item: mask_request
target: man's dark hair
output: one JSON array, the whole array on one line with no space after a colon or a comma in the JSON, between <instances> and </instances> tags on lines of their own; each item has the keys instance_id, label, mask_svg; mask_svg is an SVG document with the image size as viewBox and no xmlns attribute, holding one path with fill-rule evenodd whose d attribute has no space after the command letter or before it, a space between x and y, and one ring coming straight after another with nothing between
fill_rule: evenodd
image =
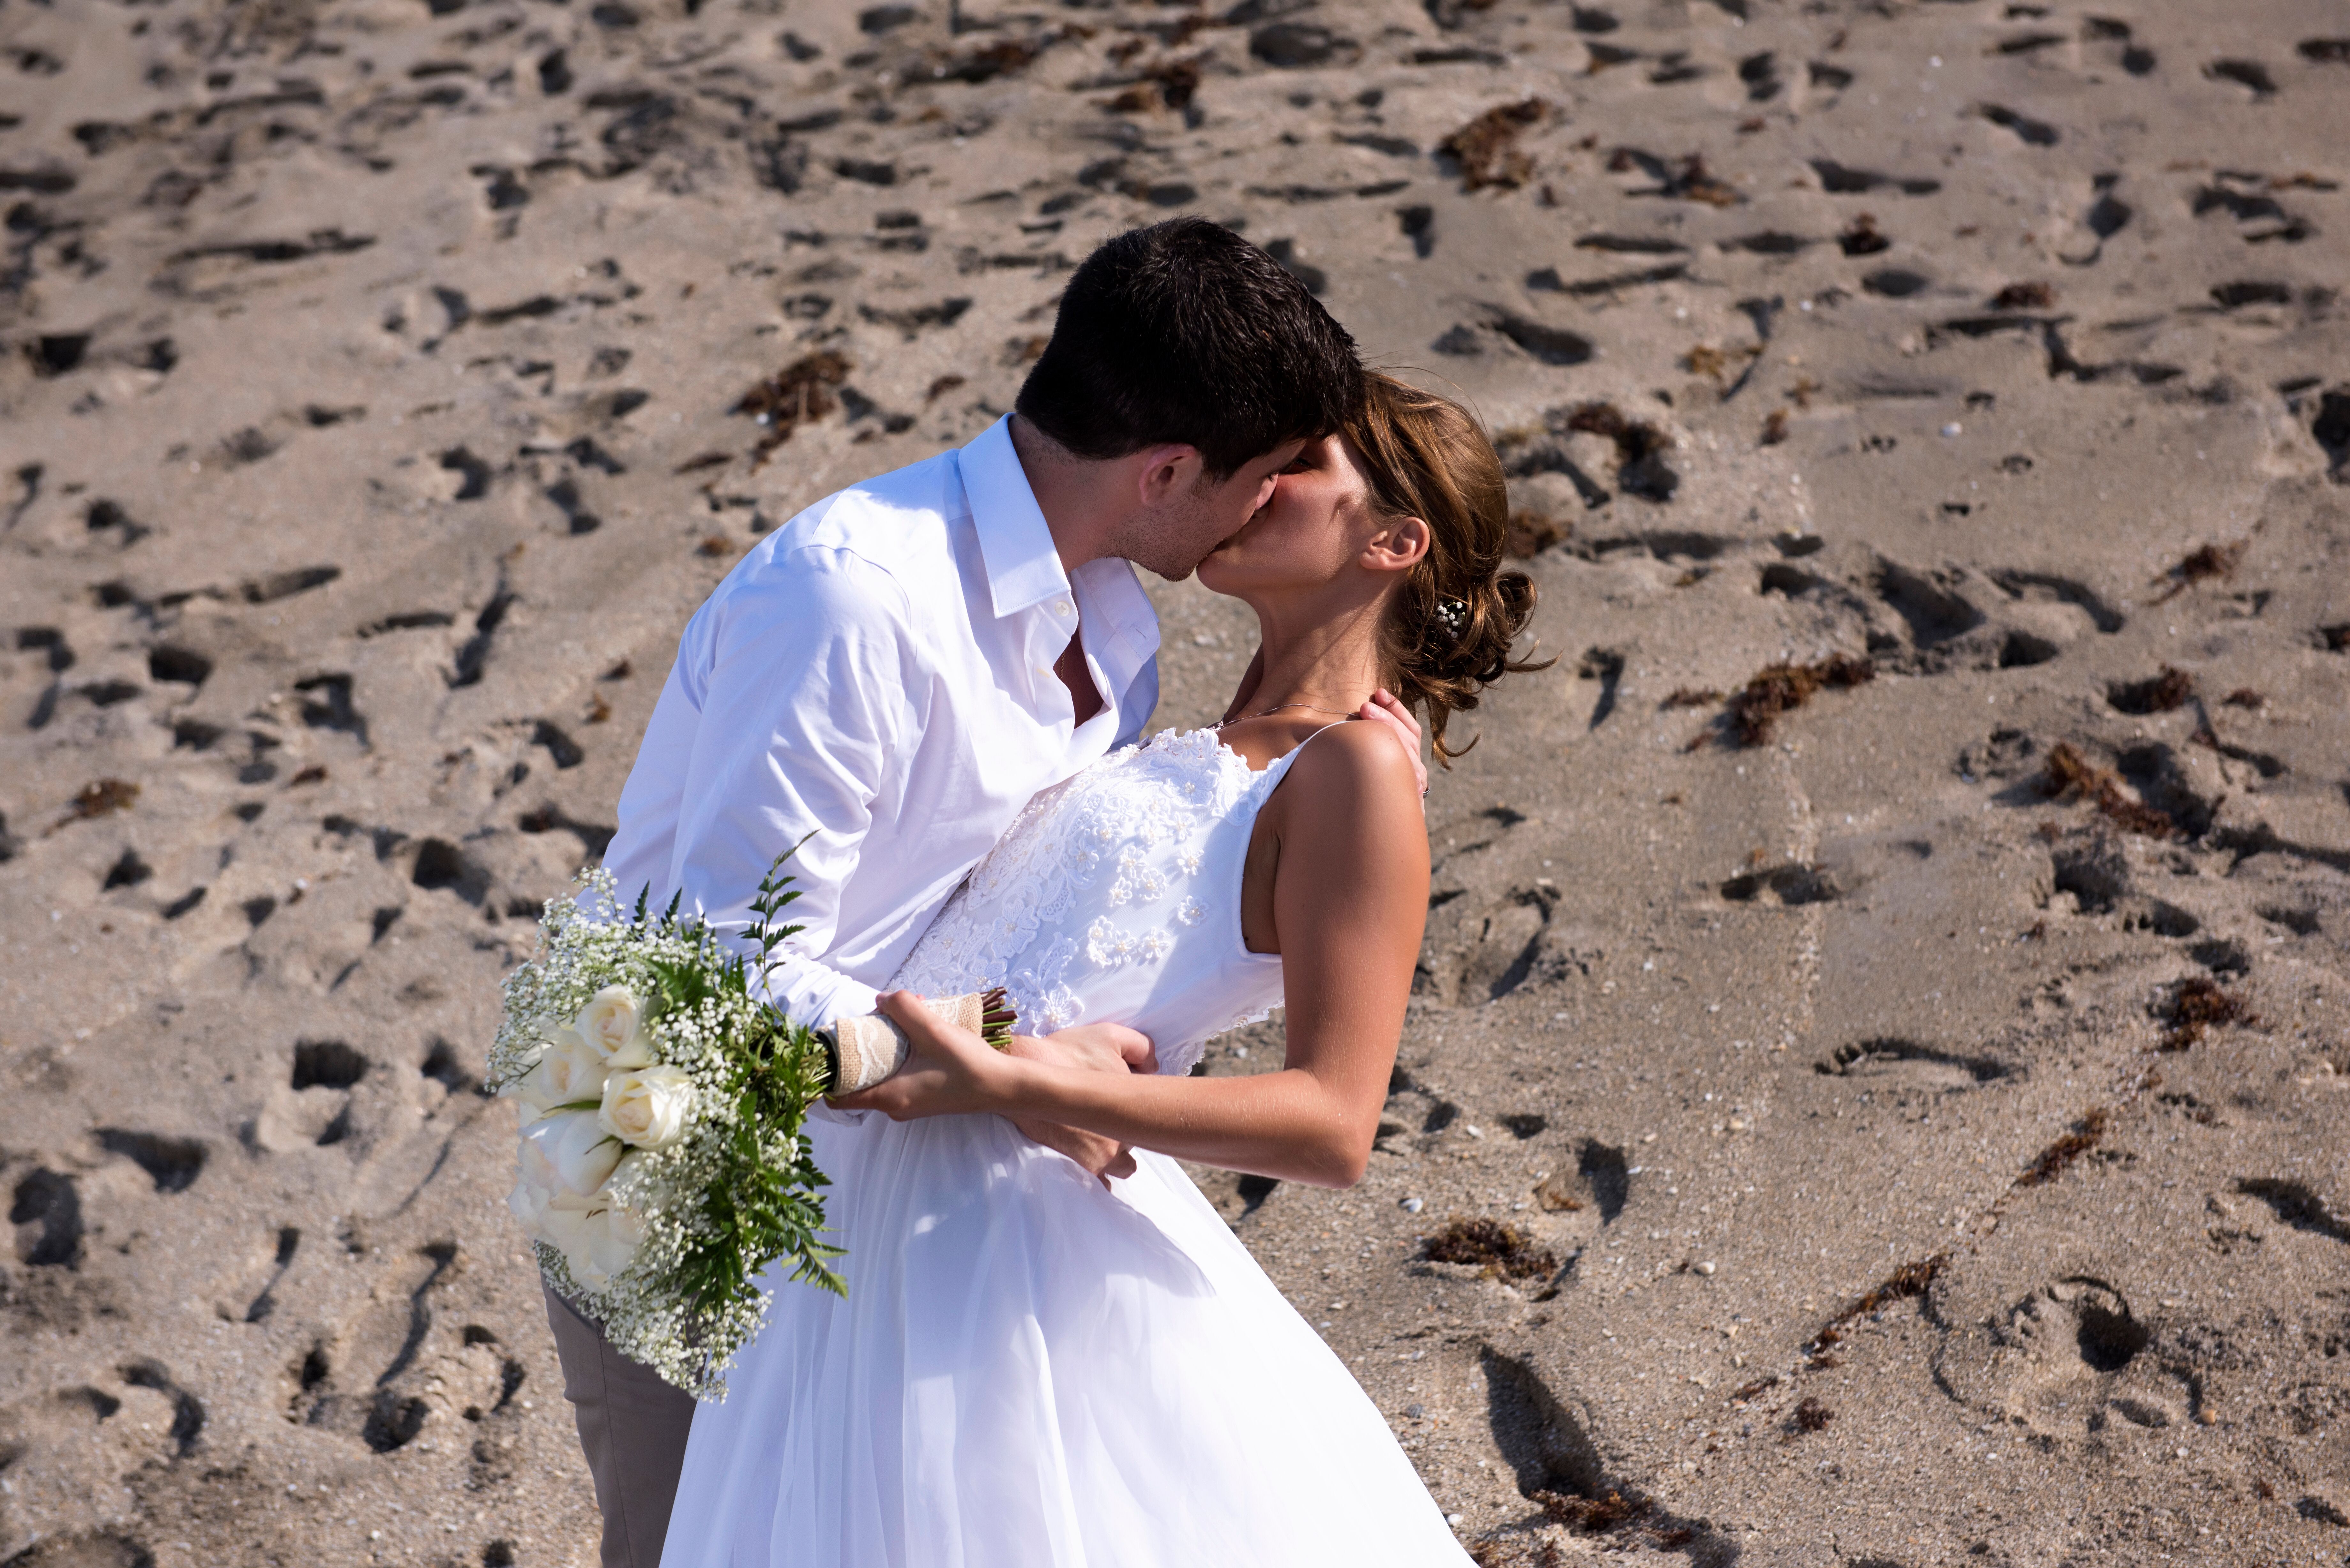
<instances>
[{"instance_id":1,"label":"man's dark hair","mask_svg":"<svg viewBox=\"0 0 2350 1568\"><path fill-rule=\"evenodd\" d=\"M1102 244L1076 271L1059 304L1054 334L1016 398L1015 410L1065 449L1086 459L1110 460L1160 443L1190 443L1201 452L1208 475L1220 480L1286 441L1315 439L1338 430L1361 407L1362 374L1354 341L1298 280L1263 250L1207 219L1181 218L1124 233Z\"/></svg>"}]
</instances>

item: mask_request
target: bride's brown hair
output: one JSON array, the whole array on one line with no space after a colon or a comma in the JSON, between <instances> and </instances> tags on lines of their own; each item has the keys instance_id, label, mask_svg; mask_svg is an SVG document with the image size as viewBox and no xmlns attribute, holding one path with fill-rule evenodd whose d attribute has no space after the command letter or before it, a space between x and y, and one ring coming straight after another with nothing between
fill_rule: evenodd
<instances>
[{"instance_id":1,"label":"bride's brown hair","mask_svg":"<svg viewBox=\"0 0 2350 1568\"><path fill-rule=\"evenodd\" d=\"M1556 660L1518 660L1512 653L1535 607L1535 587L1525 572L1502 569L1510 514L1506 482L1493 446L1471 414L1451 400L1380 372L1368 371L1362 412L1344 429L1368 486L1370 504L1386 517L1419 517L1430 529L1430 552L1410 569L1381 624L1381 656L1399 700L1422 712L1439 761L1444 765L1471 748L1446 745L1447 722L1454 712L1477 707L1482 691L1508 672L1540 670Z\"/></svg>"}]
</instances>

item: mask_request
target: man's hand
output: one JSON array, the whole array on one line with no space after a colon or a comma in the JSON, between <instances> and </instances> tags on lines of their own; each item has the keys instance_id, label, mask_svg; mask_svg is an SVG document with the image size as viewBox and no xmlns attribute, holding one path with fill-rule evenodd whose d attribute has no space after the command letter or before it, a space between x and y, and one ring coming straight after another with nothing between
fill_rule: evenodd
<instances>
[{"instance_id":1,"label":"man's hand","mask_svg":"<svg viewBox=\"0 0 2350 1568\"><path fill-rule=\"evenodd\" d=\"M1413 769L1420 794L1425 797L1429 785L1428 773L1420 753L1422 728L1407 707L1385 689L1379 689L1357 711L1358 717L1386 723L1405 750Z\"/></svg>"},{"instance_id":2,"label":"man's hand","mask_svg":"<svg viewBox=\"0 0 2350 1568\"><path fill-rule=\"evenodd\" d=\"M1156 1072L1157 1061L1153 1044L1139 1033L1117 1025L1082 1025L1043 1037L1014 1035L1008 1054L1082 1069L1121 1072ZM1014 1116L1014 1126L1031 1140L1061 1152L1107 1185L1107 1179L1132 1176L1136 1167L1129 1149L1111 1139L1059 1123Z\"/></svg>"}]
</instances>

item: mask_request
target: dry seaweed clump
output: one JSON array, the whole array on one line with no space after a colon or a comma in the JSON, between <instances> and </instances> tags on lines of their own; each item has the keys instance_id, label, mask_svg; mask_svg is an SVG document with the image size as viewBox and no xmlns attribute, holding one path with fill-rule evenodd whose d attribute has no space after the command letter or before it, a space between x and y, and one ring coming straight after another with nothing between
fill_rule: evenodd
<instances>
[{"instance_id":1,"label":"dry seaweed clump","mask_svg":"<svg viewBox=\"0 0 2350 1568\"><path fill-rule=\"evenodd\" d=\"M1869 1291L1855 1300L1829 1322L1831 1330L1898 1301L1923 1296L1950 1261L1947 1252L1939 1252L1902 1265Z\"/></svg>"},{"instance_id":2,"label":"dry seaweed clump","mask_svg":"<svg viewBox=\"0 0 2350 1568\"><path fill-rule=\"evenodd\" d=\"M1749 345L1729 349L1717 348L1710 345L1700 344L1690 348L1682 358L1682 366L1692 374L1705 377L1720 384L1727 382L1734 372L1742 370L1748 363L1762 357L1764 351L1761 345Z\"/></svg>"},{"instance_id":3,"label":"dry seaweed clump","mask_svg":"<svg viewBox=\"0 0 2350 1568\"><path fill-rule=\"evenodd\" d=\"M1790 1418L1791 1430L1802 1433L1816 1432L1825 1428L1834 1417L1834 1411L1814 1397L1806 1397L1798 1404Z\"/></svg>"},{"instance_id":4,"label":"dry seaweed clump","mask_svg":"<svg viewBox=\"0 0 2350 1568\"><path fill-rule=\"evenodd\" d=\"M1600 1533L1620 1529L1652 1513L1654 1505L1643 1501L1626 1500L1618 1491L1611 1491L1602 1498L1578 1498L1546 1490L1535 1493L1534 1498L1550 1519L1584 1533Z\"/></svg>"},{"instance_id":5,"label":"dry seaweed clump","mask_svg":"<svg viewBox=\"0 0 2350 1568\"><path fill-rule=\"evenodd\" d=\"M976 86L1004 75L1019 73L1035 61L1045 47L1066 34L1049 33L1035 39L999 39L965 52L952 53L932 50L919 63L907 67L901 77L904 86L952 81Z\"/></svg>"},{"instance_id":6,"label":"dry seaweed clump","mask_svg":"<svg viewBox=\"0 0 2350 1568\"><path fill-rule=\"evenodd\" d=\"M1439 1233L1423 1239L1422 1256L1427 1261L1482 1266L1490 1278L1524 1279L1554 1273L1558 1266L1555 1254L1534 1244L1521 1231L1488 1218L1452 1219Z\"/></svg>"},{"instance_id":7,"label":"dry seaweed clump","mask_svg":"<svg viewBox=\"0 0 2350 1568\"><path fill-rule=\"evenodd\" d=\"M2167 813L2127 796L2113 772L2094 765L2068 742L2060 742L2051 749L2041 787L2052 798L2062 801L2084 798L2092 801L2099 812L2129 832L2158 839L2172 836L2178 826Z\"/></svg>"},{"instance_id":8,"label":"dry seaweed clump","mask_svg":"<svg viewBox=\"0 0 2350 1568\"><path fill-rule=\"evenodd\" d=\"M2164 663L2155 677L2134 682L2113 683L2108 689L2108 702L2118 711L2138 716L2174 711L2185 705L2196 693L2196 684L2191 674Z\"/></svg>"},{"instance_id":9,"label":"dry seaweed clump","mask_svg":"<svg viewBox=\"0 0 2350 1568\"><path fill-rule=\"evenodd\" d=\"M1765 668L1730 698L1726 716L1736 745L1751 748L1766 744L1773 737L1778 718L1804 704L1823 688L1849 689L1874 680L1875 669L1869 659L1839 653L1806 666L1783 663Z\"/></svg>"},{"instance_id":10,"label":"dry seaweed clump","mask_svg":"<svg viewBox=\"0 0 2350 1568\"><path fill-rule=\"evenodd\" d=\"M2153 602L2163 603L2199 582L2212 579L2226 579L2233 575L2247 547L2245 541L2223 545L2204 544L2174 565L2167 575L2171 580L2171 586Z\"/></svg>"},{"instance_id":11,"label":"dry seaweed clump","mask_svg":"<svg viewBox=\"0 0 2350 1568\"><path fill-rule=\"evenodd\" d=\"M1520 510L1511 516L1505 537L1505 548L1515 558L1529 559L1571 535L1573 523L1561 521L1531 510Z\"/></svg>"},{"instance_id":12,"label":"dry seaweed clump","mask_svg":"<svg viewBox=\"0 0 2350 1568\"><path fill-rule=\"evenodd\" d=\"M1156 109L1181 111L1191 103L1202 78L1201 56L1169 60L1142 67L1136 81L1101 105L1116 112L1145 112Z\"/></svg>"},{"instance_id":13,"label":"dry seaweed clump","mask_svg":"<svg viewBox=\"0 0 2350 1568\"><path fill-rule=\"evenodd\" d=\"M1465 192L1487 188L1515 189L1534 174L1534 159L1515 144L1523 132L1547 119L1552 106L1542 98L1531 98L1516 103L1496 106L1446 137L1438 146L1437 152L1456 165Z\"/></svg>"},{"instance_id":14,"label":"dry seaweed clump","mask_svg":"<svg viewBox=\"0 0 2350 1568\"><path fill-rule=\"evenodd\" d=\"M2201 1040L2211 1027L2255 1021L2241 996L2225 990L2205 976L2192 976L2177 983L2165 1015L2169 1025L2159 1048L2167 1052L2183 1051Z\"/></svg>"},{"instance_id":15,"label":"dry seaweed clump","mask_svg":"<svg viewBox=\"0 0 2350 1568\"><path fill-rule=\"evenodd\" d=\"M800 424L826 416L838 405L834 390L845 383L850 366L844 357L830 349L806 356L748 389L729 410L729 413L753 416L764 430L753 452L753 467L757 468L776 448L787 441Z\"/></svg>"},{"instance_id":16,"label":"dry seaweed clump","mask_svg":"<svg viewBox=\"0 0 2350 1568\"><path fill-rule=\"evenodd\" d=\"M94 818L129 808L141 791L137 784L111 777L98 780L85 785L69 803L68 820Z\"/></svg>"},{"instance_id":17,"label":"dry seaweed clump","mask_svg":"<svg viewBox=\"0 0 2350 1568\"><path fill-rule=\"evenodd\" d=\"M1665 1552L1676 1552L1695 1539L1697 1531L1661 1513L1656 1503L1636 1495L1630 1499L1613 1490L1601 1498L1574 1497L1544 1489L1530 1495L1549 1519L1584 1534L1615 1534L1619 1540L1607 1549L1617 1550L1619 1544Z\"/></svg>"},{"instance_id":18,"label":"dry seaweed clump","mask_svg":"<svg viewBox=\"0 0 2350 1568\"><path fill-rule=\"evenodd\" d=\"M1733 185L1711 173L1700 155L1693 153L1680 160L1666 177L1657 193L1669 197L1694 201L1713 206L1725 208L1738 204L1743 200Z\"/></svg>"},{"instance_id":19,"label":"dry seaweed clump","mask_svg":"<svg viewBox=\"0 0 2350 1568\"><path fill-rule=\"evenodd\" d=\"M103 816L130 808L141 792L139 784L110 777L99 779L84 785L68 802L66 814L50 826L47 832L53 833L74 822ZM5 818L0 818L0 861L10 859L20 842L5 832Z\"/></svg>"},{"instance_id":20,"label":"dry seaweed clump","mask_svg":"<svg viewBox=\"0 0 2350 1568\"><path fill-rule=\"evenodd\" d=\"M2072 1129L2045 1147L2014 1184L2019 1188L2037 1187L2052 1181L2097 1146L2110 1123L2110 1113L2099 1106L2086 1110Z\"/></svg>"},{"instance_id":21,"label":"dry seaweed clump","mask_svg":"<svg viewBox=\"0 0 2350 1568\"><path fill-rule=\"evenodd\" d=\"M1811 1366L1816 1369L1835 1365L1828 1351L1845 1338L1843 1328L1858 1318L1876 1312L1896 1301L1923 1296L1949 1262L1948 1252L1939 1252L1902 1265L1870 1290L1849 1303L1824 1326L1811 1344Z\"/></svg>"}]
</instances>

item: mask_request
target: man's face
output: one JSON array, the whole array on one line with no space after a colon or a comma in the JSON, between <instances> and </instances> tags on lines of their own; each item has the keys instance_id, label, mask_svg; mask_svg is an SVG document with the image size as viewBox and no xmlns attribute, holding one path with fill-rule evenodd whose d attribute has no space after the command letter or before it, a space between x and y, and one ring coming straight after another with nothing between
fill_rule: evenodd
<instances>
[{"instance_id":1,"label":"man's face","mask_svg":"<svg viewBox=\"0 0 2350 1568\"><path fill-rule=\"evenodd\" d=\"M1188 577L1204 556L1241 529L1272 496L1277 476L1294 462L1305 444L1303 441L1287 442L1245 464L1221 482L1201 478L1173 485L1166 499L1132 521L1126 557L1172 582Z\"/></svg>"}]
</instances>

